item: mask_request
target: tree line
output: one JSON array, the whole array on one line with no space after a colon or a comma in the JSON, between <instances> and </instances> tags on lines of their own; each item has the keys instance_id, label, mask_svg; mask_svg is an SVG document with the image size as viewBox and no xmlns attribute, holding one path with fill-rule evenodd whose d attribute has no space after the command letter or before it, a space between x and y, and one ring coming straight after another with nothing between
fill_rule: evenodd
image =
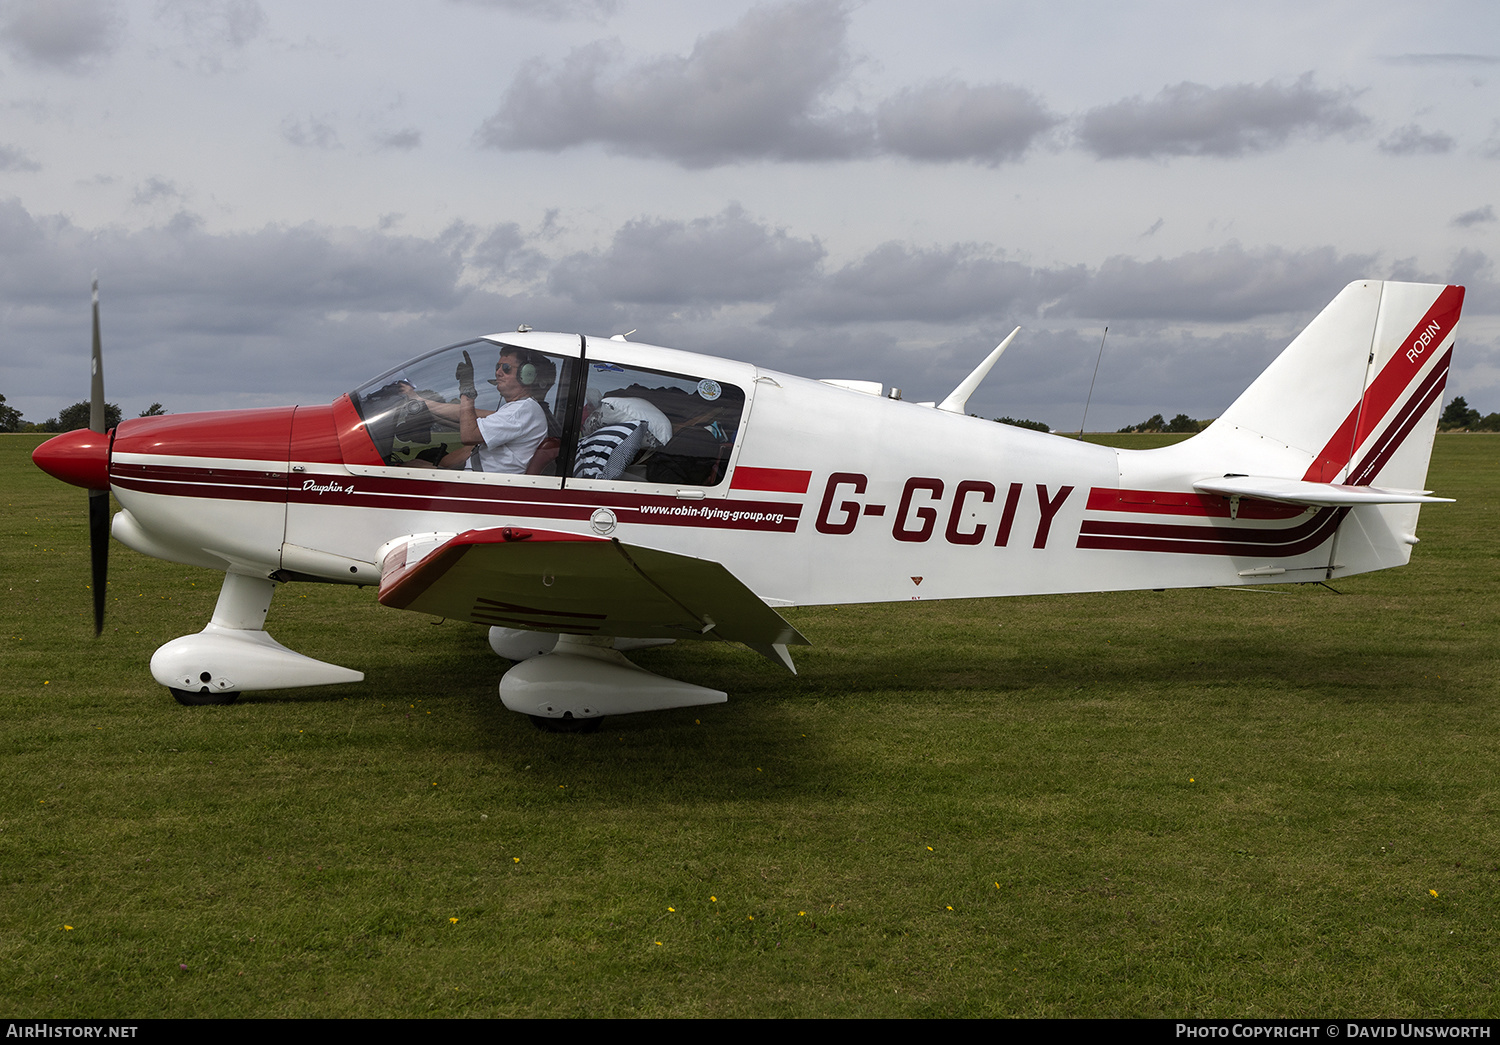
<instances>
[{"instance_id":1,"label":"tree line","mask_svg":"<svg viewBox=\"0 0 1500 1045\"><path fill-rule=\"evenodd\" d=\"M1439 429L1445 431L1480 431L1493 432L1500 431L1500 413L1490 413L1482 416L1480 411L1469 407L1464 397L1460 396L1452 400L1443 411L1439 421Z\"/></svg>"},{"instance_id":2,"label":"tree line","mask_svg":"<svg viewBox=\"0 0 1500 1045\"><path fill-rule=\"evenodd\" d=\"M1477 431L1500 432L1500 412L1481 415L1480 411L1469 407L1464 397L1458 396L1448 403L1439 419L1439 431ZM1129 425L1117 430L1121 433L1195 433L1207 427L1213 419L1195 420L1180 412L1169 421L1159 413L1136 425Z\"/></svg>"},{"instance_id":3,"label":"tree line","mask_svg":"<svg viewBox=\"0 0 1500 1045\"><path fill-rule=\"evenodd\" d=\"M1165 420L1162 414L1159 413L1136 425L1128 425L1118 430L1119 433L1179 433L1190 434L1199 432L1210 424L1212 419L1196 420L1183 413L1177 415L1169 421Z\"/></svg>"},{"instance_id":4,"label":"tree line","mask_svg":"<svg viewBox=\"0 0 1500 1045\"><path fill-rule=\"evenodd\" d=\"M20 411L7 405L4 395L0 393L0 433L20 433L25 432L60 433L89 427L91 408L88 401L80 401L61 410L58 415L41 422L29 422L24 419ZM122 419L122 410L117 404L107 403L105 409L105 429L116 427ZM167 412L161 403L152 403L150 407L140 413L140 417L165 415Z\"/></svg>"}]
</instances>

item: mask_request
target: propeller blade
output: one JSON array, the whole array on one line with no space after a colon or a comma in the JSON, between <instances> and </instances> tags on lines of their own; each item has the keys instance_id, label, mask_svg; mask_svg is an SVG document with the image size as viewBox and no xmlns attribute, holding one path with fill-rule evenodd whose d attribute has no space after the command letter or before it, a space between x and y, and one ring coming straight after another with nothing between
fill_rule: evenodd
<instances>
[{"instance_id":1,"label":"propeller blade","mask_svg":"<svg viewBox=\"0 0 1500 1045\"><path fill-rule=\"evenodd\" d=\"M100 433L106 432L106 409L104 391L102 363L102 349L100 329L98 280L96 276L92 284L92 343L91 366L90 430Z\"/></svg>"},{"instance_id":2,"label":"propeller blade","mask_svg":"<svg viewBox=\"0 0 1500 1045\"><path fill-rule=\"evenodd\" d=\"M104 620L105 598L110 532L109 491L89 490L89 527L95 637L101 634Z\"/></svg>"},{"instance_id":3,"label":"propeller blade","mask_svg":"<svg viewBox=\"0 0 1500 1045\"><path fill-rule=\"evenodd\" d=\"M107 490L89 490L89 527L95 636L100 636L103 627L110 533L109 494ZM95 276L92 286L92 344L91 365L90 430L103 434L106 430L106 411L102 364L102 346L100 328L98 280Z\"/></svg>"}]
</instances>

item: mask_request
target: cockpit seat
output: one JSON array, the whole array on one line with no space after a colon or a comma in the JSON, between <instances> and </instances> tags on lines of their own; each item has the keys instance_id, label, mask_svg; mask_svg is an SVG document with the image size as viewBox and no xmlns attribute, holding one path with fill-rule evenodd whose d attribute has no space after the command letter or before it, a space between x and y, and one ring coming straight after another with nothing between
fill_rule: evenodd
<instances>
[{"instance_id":1,"label":"cockpit seat","mask_svg":"<svg viewBox=\"0 0 1500 1045\"><path fill-rule=\"evenodd\" d=\"M560 453L561 445L561 439L552 435L543 440L529 462L525 474L530 475L548 475L555 474L555 462Z\"/></svg>"}]
</instances>

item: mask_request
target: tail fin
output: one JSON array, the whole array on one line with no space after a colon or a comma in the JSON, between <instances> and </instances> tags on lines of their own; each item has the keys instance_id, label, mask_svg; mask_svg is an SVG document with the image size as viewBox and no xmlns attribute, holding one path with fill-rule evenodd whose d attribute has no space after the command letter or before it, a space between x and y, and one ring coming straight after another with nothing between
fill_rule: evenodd
<instances>
[{"instance_id":1,"label":"tail fin","mask_svg":"<svg viewBox=\"0 0 1500 1045\"><path fill-rule=\"evenodd\" d=\"M1464 293L1464 287L1372 281L1352 282L1306 327L1254 383L1196 440L1195 451L1223 464L1229 473L1280 477L1314 483L1416 490L1424 485Z\"/></svg>"}]
</instances>

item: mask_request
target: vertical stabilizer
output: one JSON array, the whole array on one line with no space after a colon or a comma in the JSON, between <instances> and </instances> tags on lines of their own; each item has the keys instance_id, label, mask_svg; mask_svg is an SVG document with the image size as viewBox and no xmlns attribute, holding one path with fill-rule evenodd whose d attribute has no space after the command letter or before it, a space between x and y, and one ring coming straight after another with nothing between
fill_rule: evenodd
<instances>
[{"instance_id":1,"label":"vertical stabilizer","mask_svg":"<svg viewBox=\"0 0 1500 1045\"><path fill-rule=\"evenodd\" d=\"M1195 441L1200 454L1207 450L1228 472L1277 476L1314 482L1419 490L1423 487L1464 295L1464 287L1365 280L1350 284L1314 319L1251 386Z\"/></svg>"}]
</instances>

